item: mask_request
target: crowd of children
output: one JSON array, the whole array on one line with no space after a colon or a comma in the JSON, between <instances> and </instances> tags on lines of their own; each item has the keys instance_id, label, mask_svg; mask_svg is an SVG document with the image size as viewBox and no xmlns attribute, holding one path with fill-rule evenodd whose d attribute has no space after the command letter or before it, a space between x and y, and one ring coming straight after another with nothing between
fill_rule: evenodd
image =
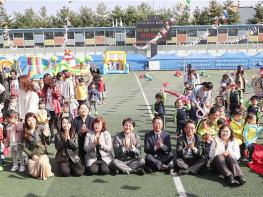
<instances>
[{"instance_id":1,"label":"crowd of children","mask_svg":"<svg viewBox=\"0 0 263 197\"><path fill-rule=\"evenodd\" d=\"M188 119L192 119L197 123L197 132L202 138L205 146L206 156L209 160L209 148L212 141L218 133L220 126L227 124L234 131L235 138L240 146L240 150L243 161L252 161L252 156L254 144L262 132L263 128L259 126L259 121L262 116L262 109L259 104L260 100L257 96L252 96L247 102L244 98L245 87L248 82L244 70L242 66L238 66L237 71L233 78L230 74L223 74L222 78L219 83L219 91L218 95L215 95L214 103L211 96L210 98L207 112L199 108L204 113L205 113L203 117L198 116L198 112L191 114L191 109L197 106L191 99L193 96L193 92L200 89L203 84L209 84L210 82L204 82L200 84L200 78L195 69L192 65L187 65L186 73L184 77L184 83L185 87L184 94L175 100L175 111L173 114L173 119L176 126L176 131L175 133L177 137L183 135L183 128ZM162 91L156 94L156 101L153 105L152 111L154 116L160 115L162 117L166 117L164 101L165 96L164 92L170 93L170 91ZM205 98L205 92L200 91L200 95L194 98L200 101ZM194 115L193 119L190 116ZM214 87L210 84L212 88L210 90Z\"/></svg>"}]
</instances>

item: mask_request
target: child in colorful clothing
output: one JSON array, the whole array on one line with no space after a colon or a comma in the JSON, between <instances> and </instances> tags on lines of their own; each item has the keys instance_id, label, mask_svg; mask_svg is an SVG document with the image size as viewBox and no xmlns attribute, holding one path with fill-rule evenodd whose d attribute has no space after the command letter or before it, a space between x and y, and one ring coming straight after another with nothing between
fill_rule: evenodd
<instances>
[{"instance_id":1,"label":"child in colorful clothing","mask_svg":"<svg viewBox=\"0 0 263 197\"><path fill-rule=\"evenodd\" d=\"M78 79L78 83L76 89L76 98L79 104L80 105L84 103L86 103L86 101L88 97L88 89L85 83L84 77L83 79L82 77Z\"/></svg>"},{"instance_id":2,"label":"child in colorful clothing","mask_svg":"<svg viewBox=\"0 0 263 197\"><path fill-rule=\"evenodd\" d=\"M252 159L252 155L254 150L254 145L256 142L256 141L263 131L263 129L262 127L258 127L256 123L256 116L253 114L248 114L245 121L245 125L243 135L244 139L245 147L244 153L245 161L249 161L249 163Z\"/></svg>"},{"instance_id":3,"label":"child in colorful clothing","mask_svg":"<svg viewBox=\"0 0 263 197\"><path fill-rule=\"evenodd\" d=\"M250 104L247 109L247 114L254 114L256 117L256 121L258 124L258 121L261 117L260 107L258 105L258 101L257 96L252 96L250 99Z\"/></svg>"},{"instance_id":4,"label":"child in colorful clothing","mask_svg":"<svg viewBox=\"0 0 263 197\"><path fill-rule=\"evenodd\" d=\"M95 82L91 82L90 87L88 91L88 96L89 102L90 112L92 111L92 107L94 107L96 117L98 115L97 108L97 107L98 91L97 91Z\"/></svg>"},{"instance_id":5,"label":"child in colorful clothing","mask_svg":"<svg viewBox=\"0 0 263 197\"><path fill-rule=\"evenodd\" d=\"M49 121L51 117L50 112L47 110L46 110L45 106L46 108L46 104L45 99L44 101L43 99L39 101L39 109L36 115L37 117L38 124L44 126L48 128L49 126Z\"/></svg>"},{"instance_id":6,"label":"child in colorful clothing","mask_svg":"<svg viewBox=\"0 0 263 197\"><path fill-rule=\"evenodd\" d=\"M240 109L236 109L233 113L233 119L230 123L230 128L232 129L236 139L241 147L242 144L243 142L243 135L244 123L243 114L241 110Z\"/></svg>"},{"instance_id":7,"label":"child in colorful clothing","mask_svg":"<svg viewBox=\"0 0 263 197\"><path fill-rule=\"evenodd\" d=\"M238 82L236 82L236 90L238 91L240 103L242 104L244 100L244 94L242 88L241 90L241 85L240 81Z\"/></svg>"},{"instance_id":8,"label":"child in colorful clothing","mask_svg":"<svg viewBox=\"0 0 263 197\"><path fill-rule=\"evenodd\" d=\"M200 121L197 126L196 133L201 136L203 143L204 141L205 151L205 156L207 160L209 155L210 150L210 146L212 142L212 141L216 136L218 134L219 130L217 123L217 119L218 120L220 116L220 112L218 108L216 107L212 107L209 112L207 116Z\"/></svg>"},{"instance_id":9,"label":"child in colorful clothing","mask_svg":"<svg viewBox=\"0 0 263 197\"><path fill-rule=\"evenodd\" d=\"M236 88L236 84L232 82L230 85L231 90L230 88L229 102L230 104L229 108L230 110L230 115L233 116L233 114L238 105L240 105L241 104L240 99L239 93Z\"/></svg>"},{"instance_id":10,"label":"child in colorful clothing","mask_svg":"<svg viewBox=\"0 0 263 197\"><path fill-rule=\"evenodd\" d=\"M228 88L227 84L223 83L222 83L219 91L219 95L217 96L220 96L222 98L223 102L223 107L224 105L226 112L229 106L228 90L226 89Z\"/></svg>"},{"instance_id":11,"label":"child in colorful clothing","mask_svg":"<svg viewBox=\"0 0 263 197\"><path fill-rule=\"evenodd\" d=\"M178 98L175 103L175 107L176 109L173 115L173 118L176 125L176 135L179 136L181 135L186 122L188 118L189 114L188 115L190 108L191 110L191 106L190 102L185 103L185 106L184 104L182 100L183 99Z\"/></svg>"},{"instance_id":12,"label":"child in colorful clothing","mask_svg":"<svg viewBox=\"0 0 263 197\"><path fill-rule=\"evenodd\" d=\"M162 92L156 94L155 97L156 101L153 105L152 108L152 112L154 116L160 116L163 120L164 126L165 124L165 109L164 104L166 100L166 95L164 91L160 91Z\"/></svg>"},{"instance_id":13,"label":"child in colorful clothing","mask_svg":"<svg viewBox=\"0 0 263 197\"><path fill-rule=\"evenodd\" d=\"M9 110L7 113L7 122L8 122L6 130L7 130L6 141L6 146L11 148L11 152L13 163L13 165L11 169L12 172L16 171L19 169L20 172L24 172L25 171L24 160L22 153L22 139L23 123L18 121L18 118L19 116L17 112L13 110ZM19 157L20 163L20 168L18 167L17 156Z\"/></svg>"},{"instance_id":14,"label":"child in colorful clothing","mask_svg":"<svg viewBox=\"0 0 263 197\"><path fill-rule=\"evenodd\" d=\"M205 153L206 159L210 159L208 157L210 150L210 146L212 142L212 141L216 136L218 132L218 129L217 124L212 123L208 118L204 118L206 119L201 120L197 127L197 133L201 136L204 143L205 151Z\"/></svg>"},{"instance_id":15,"label":"child in colorful clothing","mask_svg":"<svg viewBox=\"0 0 263 197\"><path fill-rule=\"evenodd\" d=\"M98 104L105 104L105 97L106 99L105 95L105 91L106 91L105 87L105 83L102 76L101 75L98 81L98 86L99 100Z\"/></svg>"}]
</instances>

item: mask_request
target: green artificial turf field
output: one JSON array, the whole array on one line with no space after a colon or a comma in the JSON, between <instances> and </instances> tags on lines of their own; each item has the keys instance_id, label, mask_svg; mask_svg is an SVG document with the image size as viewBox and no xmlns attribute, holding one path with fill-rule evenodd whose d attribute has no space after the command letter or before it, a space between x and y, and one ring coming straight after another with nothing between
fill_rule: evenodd
<instances>
[{"instance_id":1,"label":"green artificial turf field","mask_svg":"<svg viewBox=\"0 0 263 197\"><path fill-rule=\"evenodd\" d=\"M24 173L13 173L9 171L11 167L10 158L7 161L6 171L0 172L0 196L3 197L25 197L36 197L45 196L49 197L98 196L111 197L120 196L124 197L131 196L153 197L158 196L169 197L178 195L172 176L161 173L147 174L143 176L132 175L102 176L62 177L54 177L50 178L46 181L42 181L31 178ZM176 78L173 71L151 72L153 81L139 78L140 72L132 72L128 75L108 75L104 76L106 83L107 97L106 104L99 106L99 114L106 118L108 130L114 135L122 130L121 124L123 119L129 117L133 118L136 122L135 130L140 134L142 145L144 134L151 129L151 120L149 112L140 88L136 79L135 74L137 75L144 91L146 97L151 105L154 101L154 96L162 87L162 83L167 81L170 84L167 89L172 90L179 90L183 85L183 78ZM244 175L247 181L246 185L236 188L229 188L223 183L222 178L210 172L196 177L188 175L180 177L187 196L247 196L253 197L262 196L263 181L262 177L256 174L242 164L241 164ZM167 124L166 129L172 136L172 148L175 149L176 140L174 134L175 126L172 120L172 114L174 110L174 102L176 98L168 94L166 106L167 114ZM206 72L210 76L201 79L208 81L212 81L215 83L214 96L217 96L219 82L223 73L231 71L215 71ZM53 172L57 173L56 165L54 160L55 154L54 143L49 148L50 156ZM253 75L257 75L259 70L248 70L247 75L250 82ZM246 97L250 97L252 93L252 89L248 87ZM263 144L262 137L258 141Z\"/></svg>"}]
</instances>

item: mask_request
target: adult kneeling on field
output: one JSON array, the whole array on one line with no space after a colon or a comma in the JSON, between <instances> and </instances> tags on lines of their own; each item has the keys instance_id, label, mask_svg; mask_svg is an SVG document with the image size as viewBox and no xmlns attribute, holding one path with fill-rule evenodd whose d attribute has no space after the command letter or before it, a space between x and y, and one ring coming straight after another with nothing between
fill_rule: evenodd
<instances>
[{"instance_id":1,"label":"adult kneeling on field","mask_svg":"<svg viewBox=\"0 0 263 197\"><path fill-rule=\"evenodd\" d=\"M79 146L78 141L78 134L74 131L72 123L72 120L68 117L63 117L60 126L61 130L55 135L55 146L57 150L56 156L55 158L58 164L58 166L62 176L70 176L71 174L75 176L81 176L84 172L84 168L81 162L78 151Z\"/></svg>"},{"instance_id":2,"label":"adult kneeling on field","mask_svg":"<svg viewBox=\"0 0 263 197\"><path fill-rule=\"evenodd\" d=\"M29 158L28 165L28 169L29 173L32 177L37 178L42 180L46 180L49 176L50 177L55 175L51 172L51 166L49 162L49 159L47 155L47 145L51 143L50 136L50 131L44 127L42 126L37 126L37 118L35 114L30 112L28 113L25 115L24 132L23 140L24 138L23 148L25 152L28 156Z\"/></svg>"},{"instance_id":3,"label":"adult kneeling on field","mask_svg":"<svg viewBox=\"0 0 263 197\"><path fill-rule=\"evenodd\" d=\"M112 156L111 152L112 148L112 139L110 134L106 129L106 125L105 121L103 117L97 117L94 119L93 126L93 130L87 133L85 138L84 149L86 153L85 158L86 160L85 165L87 173L87 174L92 175L96 174L105 175L110 173L110 170L109 165L111 164L112 160Z\"/></svg>"}]
</instances>

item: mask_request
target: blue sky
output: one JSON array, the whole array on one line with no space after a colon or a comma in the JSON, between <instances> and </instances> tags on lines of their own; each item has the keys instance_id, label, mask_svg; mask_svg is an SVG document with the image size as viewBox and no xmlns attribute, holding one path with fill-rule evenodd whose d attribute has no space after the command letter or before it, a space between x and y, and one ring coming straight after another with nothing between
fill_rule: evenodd
<instances>
[{"instance_id":1,"label":"blue sky","mask_svg":"<svg viewBox=\"0 0 263 197\"><path fill-rule=\"evenodd\" d=\"M113 9L116 5L120 5L121 7L125 8L129 5L137 5L142 2L146 2L150 5L157 9L167 7L171 7L175 5L180 2L184 2L186 0L72 0L72 3L69 4L69 1L63 0L4 0L4 6L9 14L11 14L15 11L21 12L26 9L31 7L35 10L38 11L41 6L46 6L49 14L55 14L57 10L66 5L70 5L73 10L78 10L82 6L88 6L94 10L99 2L104 2L109 9ZM201 7L208 5L209 0L191 0L191 10L193 10L196 6ZM255 6L259 0L240 0L240 7L247 6ZM217 0L221 3L226 0ZM235 4L238 0L234 0Z\"/></svg>"}]
</instances>

